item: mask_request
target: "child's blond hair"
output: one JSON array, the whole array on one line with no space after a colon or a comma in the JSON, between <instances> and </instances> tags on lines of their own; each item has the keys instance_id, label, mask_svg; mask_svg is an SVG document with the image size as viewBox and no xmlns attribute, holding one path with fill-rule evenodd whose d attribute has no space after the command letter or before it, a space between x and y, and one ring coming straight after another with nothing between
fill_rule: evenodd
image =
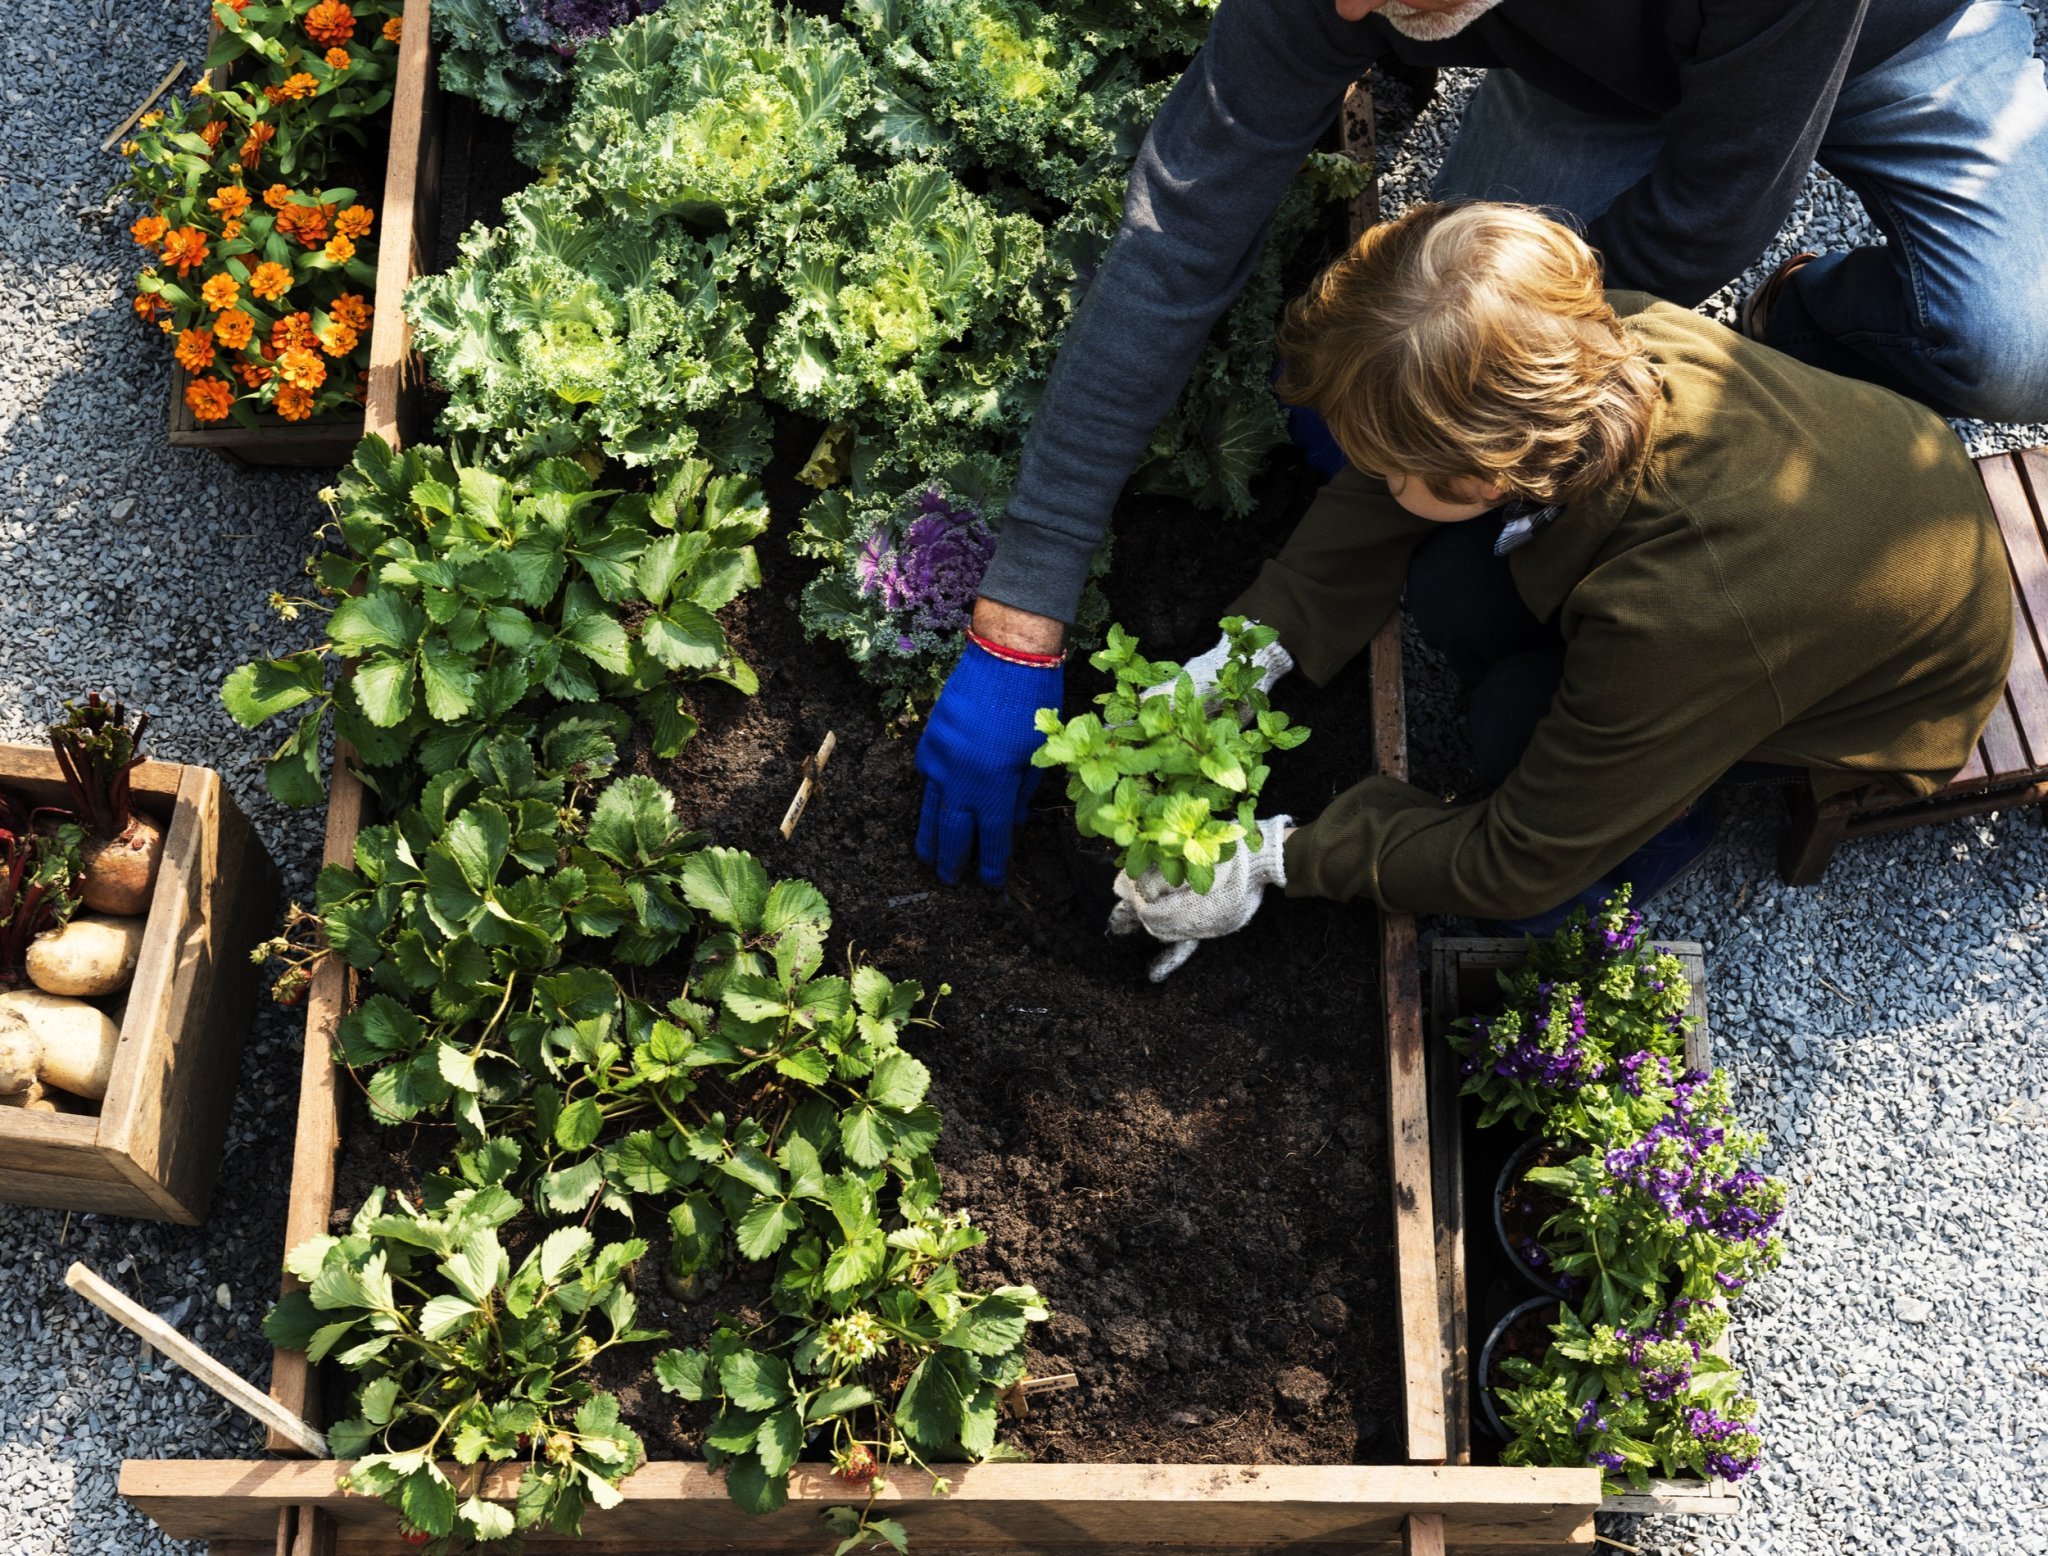
<instances>
[{"instance_id":1,"label":"child's blond hair","mask_svg":"<svg viewBox=\"0 0 2048 1556\"><path fill-rule=\"evenodd\" d=\"M1598 259L1578 235L1527 207L1487 202L1425 204L1366 232L1289 304L1278 332L1281 398L1316 409L1352 463L1372 473L1417 477L1446 500L1461 479L1493 484L1510 497L1565 504L1591 494L1632 465L1642 450L1658 389L1653 365L1606 301Z\"/></svg>"}]
</instances>

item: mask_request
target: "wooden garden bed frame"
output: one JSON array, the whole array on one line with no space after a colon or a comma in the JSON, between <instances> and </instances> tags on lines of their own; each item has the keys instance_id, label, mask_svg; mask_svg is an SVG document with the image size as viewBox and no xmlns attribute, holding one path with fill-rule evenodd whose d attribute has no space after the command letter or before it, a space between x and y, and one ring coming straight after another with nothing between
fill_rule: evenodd
<instances>
[{"instance_id":1,"label":"wooden garden bed frame","mask_svg":"<svg viewBox=\"0 0 2048 1556\"><path fill-rule=\"evenodd\" d=\"M201 425L183 398L189 377L182 365L172 364L168 439L173 447L211 449L241 464L268 467L336 467L347 464L366 430L402 428L409 436L419 431L424 370L411 352L402 302L407 285L432 265L440 203L441 104L428 0L409 0L393 85L385 183L381 207L365 410L359 413L332 413L295 423L270 412L259 413L255 429L235 423ZM372 405L380 406L381 421L372 416Z\"/></svg>"},{"instance_id":2,"label":"wooden garden bed frame","mask_svg":"<svg viewBox=\"0 0 2048 1556\"><path fill-rule=\"evenodd\" d=\"M1387 915L1381 928L1402 1429L1410 1464L1369 1466L994 1463L950 1470L951 1493L934 1497L919 1474L894 1474L877 1505L908 1528L914 1552L1131 1552L1181 1548L1209 1553L1402 1551L1412 1556L1532 1556L1536 1552L1590 1550L1600 1487L1594 1469L1512 1469L1446 1464L1449 1296L1437 1246L1416 933L1412 917ZM346 1462L285 1459L235 1461L125 1461L119 1490L173 1537L210 1540L213 1556L402 1556L394 1511L339 1490ZM850 1499L822 1465L799 1465L782 1511L755 1519L733 1507L720 1478L698 1462L654 1461L627 1480L620 1508L586 1515L582 1540L528 1536L525 1551L593 1556L710 1551L820 1552L828 1544L818 1513ZM286 1247L329 1230L341 1128L342 1077L333 1059L335 1029L351 998L348 970L332 957L321 964L309 994ZM1407 770L1398 620L1371 645L1372 713L1377 766L1399 776ZM336 750L323 860L350 864L366 803L344 746ZM308 1420L322 1420L316 1375L302 1352L275 1352L270 1395ZM392 373L372 378L366 428L399 443L405 385ZM1370 103L1357 91L1345 117L1351 149L1370 156ZM426 0L408 5L405 47L424 46ZM492 1469L484 1494L511 1497L518 1469ZM403 333L373 354L387 366L407 360ZM379 306L377 330L404 331L402 310ZM404 190L387 185L386 214L414 208ZM1354 221L1372 220L1377 196L1370 191L1357 202ZM276 1437L265 1445L275 1454L298 1452Z\"/></svg>"},{"instance_id":3,"label":"wooden garden bed frame","mask_svg":"<svg viewBox=\"0 0 2048 1556\"><path fill-rule=\"evenodd\" d=\"M120 1038L106 1095L95 1114L0 1109L0 1202L199 1224L214 1185L244 1038L254 1012L258 980L247 954L274 923L278 886L275 868L214 770L195 766L145 761L130 778L134 806L165 829L165 848L148 910L138 962L119 1014ZM69 804L57 758L47 746L0 745L0 787L36 806Z\"/></svg>"}]
</instances>

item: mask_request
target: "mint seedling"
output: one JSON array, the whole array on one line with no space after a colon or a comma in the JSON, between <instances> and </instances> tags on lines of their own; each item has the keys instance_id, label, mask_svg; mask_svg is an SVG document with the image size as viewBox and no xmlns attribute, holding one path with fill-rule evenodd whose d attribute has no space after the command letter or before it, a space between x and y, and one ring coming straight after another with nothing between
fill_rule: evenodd
<instances>
[{"instance_id":1,"label":"mint seedling","mask_svg":"<svg viewBox=\"0 0 2048 1556\"><path fill-rule=\"evenodd\" d=\"M1112 625L1107 644L1089 663L1115 676L1113 688L1095 699L1102 714L1082 713L1064 723L1054 709L1039 710L1036 726L1048 739L1032 759L1036 767L1065 767L1079 832L1108 839L1118 847L1120 867L1133 878L1156 866L1170 884L1207 892L1217 869L1245 841L1258 848L1255 806L1270 771L1263 756L1300 745L1310 732L1269 707L1256 654L1278 638L1275 630L1232 616L1221 623L1231 647L1213 688L1200 688L1178 664L1141 659L1134 636Z\"/></svg>"}]
</instances>

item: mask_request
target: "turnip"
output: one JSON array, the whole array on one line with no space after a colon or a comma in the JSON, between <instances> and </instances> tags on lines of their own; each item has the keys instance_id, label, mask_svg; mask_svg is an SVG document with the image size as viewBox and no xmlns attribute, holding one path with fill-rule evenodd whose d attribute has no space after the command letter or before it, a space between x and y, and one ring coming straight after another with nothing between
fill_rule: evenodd
<instances>
[{"instance_id":1,"label":"turnip","mask_svg":"<svg viewBox=\"0 0 2048 1556\"><path fill-rule=\"evenodd\" d=\"M36 1074L46 1084L97 1102L105 1096L119 1039L119 1029L99 1008L77 999L47 994L34 989L0 994L0 1053L25 1040L40 1055Z\"/></svg>"},{"instance_id":2,"label":"turnip","mask_svg":"<svg viewBox=\"0 0 2048 1556\"><path fill-rule=\"evenodd\" d=\"M155 823L131 808L130 771L141 762L140 743L150 717L142 713L130 731L125 708L91 693L83 705L67 704L68 718L50 728L50 738L84 833L81 855L84 905L98 912L122 917L146 914L162 854L164 836Z\"/></svg>"},{"instance_id":3,"label":"turnip","mask_svg":"<svg viewBox=\"0 0 2048 1556\"><path fill-rule=\"evenodd\" d=\"M116 993L126 988L133 976L143 939L145 920L84 915L37 937L30 945L24 958L28 977L35 986L48 994L92 998Z\"/></svg>"}]
</instances>

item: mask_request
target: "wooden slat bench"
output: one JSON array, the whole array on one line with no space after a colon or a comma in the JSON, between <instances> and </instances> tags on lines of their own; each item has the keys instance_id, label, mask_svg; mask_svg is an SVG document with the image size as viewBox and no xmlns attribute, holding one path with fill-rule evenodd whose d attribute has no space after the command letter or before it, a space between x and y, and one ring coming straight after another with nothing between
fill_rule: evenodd
<instances>
[{"instance_id":1,"label":"wooden slat bench","mask_svg":"<svg viewBox=\"0 0 2048 1556\"><path fill-rule=\"evenodd\" d=\"M1918 802L1840 800L1817 803L1806 786L1792 788L1792 819L1781 851L1779 872L1788 885L1816 883L1840 841L1987 812L2048 804L2048 514L2048 448L1982 458L1977 464L2000 524L2014 583L2015 649L2005 693L1966 764L1942 791Z\"/></svg>"}]
</instances>

